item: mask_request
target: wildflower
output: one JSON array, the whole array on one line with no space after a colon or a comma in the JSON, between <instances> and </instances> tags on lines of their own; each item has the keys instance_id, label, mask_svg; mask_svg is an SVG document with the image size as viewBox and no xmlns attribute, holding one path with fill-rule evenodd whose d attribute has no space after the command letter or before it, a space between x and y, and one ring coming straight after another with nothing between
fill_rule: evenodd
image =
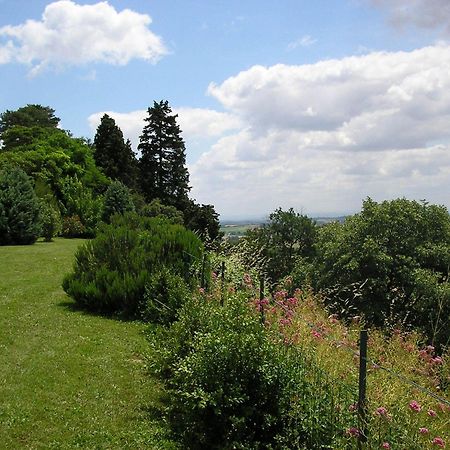
<instances>
[{"instance_id":1,"label":"wildflower","mask_svg":"<svg viewBox=\"0 0 450 450\"><path fill-rule=\"evenodd\" d=\"M247 273L245 273L243 277L243 281L245 285L250 286L252 286L252 281L251 276Z\"/></svg>"},{"instance_id":2,"label":"wildflower","mask_svg":"<svg viewBox=\"0 0 450 450\"><path fill-rule=\"evenodd\" d=\"M379 407L375 410L375 414L379 416L387 416L387 409L383 407Z\"/></svg>"},{"instance_id":3,"label":"wildflower","mask_svg":"<svg viewBox=\"0 0 450 450\"><path fill-rule=\"evenodd\" d=\"M387 442L383 442L381 446L381 448L386 449L391 449L391 447L389 443Z\"/></svg>"},{"instance_id":4,"label":"wildflower","mask_svg":"<svg viewBox=\"0 0 450 450\"><path fill-rule=\"evenodd\" d=\"M420 435L421 434L428 434L429 432L428 428L424 427L423 427L419 428Z\"/></svg>"},{"instance_id":5,"label":"wildflower","mask_svg":"<svg viewBox=\"0 0 450 450\"><path fill-rule=\"evenodd\" d=\"M322 337L321 333L317 332L319 331L314 330L313 329L311 333L315 338L320 339Z\"/></svg>"},{"instance_id":6,"label":"wildflower","mask_svg":"<svg viewBox=\"0 0 450 450\"><path fill-rule=\"evenodd\" d=\"M434 410L430 409L429 409L427 413L428 415L428 416L432 417L436 417L437 415L437 414Z\"/></svg>"},{"instance_id":7,"label":"wildflower","mask_svg":"<svg viewBox=\"0 0 450 450\"><path fill-rule=\"evenodd\" d=\"M199 292L199 293L203 295L204 293L205 295L205 289L201 287L200 286L198 290Z\"/></svg>"},{"instance_id":8,"label":"wildflower","mask_svg":"<svg viewBox=\"0 0 450 450\"><path fill-rule=\"evenodd\" d=\"M358 428L354 427L351 427L347 429L346 432L347 435L353 437L359 437L360 435L360 430Z\"/></svg>"},{"instance_id":9,"label":"wildflower","mask_svg":"<svg viewBox=\"0 0 450 450\"><path fill-rule=\"evenodd\" d=\"M421 406L418 402L414 400L409 403L409 406L412 411L419 412L421 411Z\"/></svg>"},{"instance_id":10,"label":"wildflower","mask_svg":"<svg viewBox=\"0 0 450 450\"><path fill-rule=\"evenodd\" d=\"M292 321L288 318L281 318L280 320L280 324L283 325L289 325L291 322Z\"/></svg>"},{"instance_id":11,"label":"wildflower","mask_svg":"<svg viewBox=\"0 0 450 450\"><path fill-rule=\"evenodd\" d=\"M445 443L442 438L438 437L435 437L432 442L435 445L442 448L445 448Z\"/></svg>"},{"instance_id":12,"label":"wildflower","mask_svg":"<svg viewBox=\"0 0 450 450\"><path fill-rule=\"evenodd\" d=\"M431 345L429 345L426 347L426 351L431 354L432 353L434 353L435 349L435 347Z\"/></svg>"},{"instance_id":13,"label":"wildflower","mask_svg":"<svg viewBox=\"0 0 450 450\"><path fill-rule=\"evenodd\" d=\"M348 409L351 412L355 412L358 408L358 403L354 403L350 405Z\"/></svg>"},{"instance_id":14,"label":"wildflower","mask_svg":"<svg viewBox=\"0 0 450 450\"><path fill-rule=\"evenodd\" d=\"M298 302L298 299L294 297L290 297L292 298L288 298L287 301L288 304L293 307L294 306L296 306Z\"/></svg>"},{"instance_id":15,"label":"wildflower","mask_svg":"<svg viewBox=\"0 0 450 450\"><path fill-rule=\"evenodd\" d=\"M437 356L433 358L432 357L431 362L432 364L439 365L443 363L443 359L439 356Z\"/></svg>"},{"instance_id":16,"label":"wildflower","mask_svg":"<svg viewBox=\"0 0 450 450\"><path fill-rule=\"evenodd\" d=\"M334 324L338 322L337 318L337 314L331 314L328 318L329 322Z\"/></svg>"}]
</instances>

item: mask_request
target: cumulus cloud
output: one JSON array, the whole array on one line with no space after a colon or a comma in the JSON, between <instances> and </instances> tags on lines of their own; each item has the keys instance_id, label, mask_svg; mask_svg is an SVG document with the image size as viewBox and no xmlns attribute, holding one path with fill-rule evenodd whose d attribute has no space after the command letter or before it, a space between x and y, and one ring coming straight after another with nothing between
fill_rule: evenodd
<instances>
[{"instance_id":1,"label":"cumulus cloud","mask_svg":"<svg viewBox=\"0 0 450 450\"><path fill-rule=\"evenodd\" d=\"M238 132L221 138L191 168L194 193L202 201L215 203L226 218L243 213L256 215L280 206L293 206L312 214L349 212L359 209L362 199L369 195L377 199L404 196L448 204L448 188L450 181L450 46L441 44L409 52L380 52L298 66L277 65L269 67L255 66L232 77L219 84L210 84L208 91L228 111L241 118L243 125Z\"/></svg>"},{"instance_id":2,"label":"cumulus cloud","mask_svg":"<svg viewBox=\"0 0 450 450\"><path fill-rule=\"evenodd\" d=\"M155 63L168 52L162 40L148 28L152 21L149 15L138 13L128 9L119 12L105 1L90 5L80 5L70 0L60 0L47 5L40 21L29 20L19 25L8 25L0 28L0 63L16 62L32 66L30 74L35 75L46 67L59 68L97 62L123 66L133 59L140 59Z\"/></svg>"},{"instance_id":3,"label":"cumulus cloud","mask_svg":"<svg viewBox=\"0 0 450 450\"><path fill-rule=\"evenodd\" d=\"M447 0L369 0L372 4L381 8L385 9L388 13L392 24L397 26L414 25L422 28L433 29L443 29L446 33L450 35L450 2Z\"/></svg>"}]
</instances>

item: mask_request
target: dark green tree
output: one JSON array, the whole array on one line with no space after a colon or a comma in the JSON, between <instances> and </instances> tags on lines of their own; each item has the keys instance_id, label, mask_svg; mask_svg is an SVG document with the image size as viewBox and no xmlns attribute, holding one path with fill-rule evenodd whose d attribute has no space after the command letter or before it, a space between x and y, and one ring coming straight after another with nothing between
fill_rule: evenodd
<instances>
[{"instance_id":1,"label":"dark green tree","mask_svg":"<svg viewBox=\"0 0 450 450\"><path fill-rule=\"evenodd\" d=\"M181 135L181 131L176 121L177 115L173 115L170 107L167 101L160 101L148 109L148 117L143 120L147 123L143 130L138 148L141 152L140 166L141 178L141 189L148 202L158 197L163 204L172 205L183 211L186 207L188 201L189 183L189 175L186 166L185 145Z\"/></svg>"},{"instance_id":2,"label":"dark green tree","mask_svg":"<svg viewBox=\"0 0 450 450\"><path fill-rule=\"evenodd\" d=\"M54 129L58 126L60 119L54 115L55 111L51 108L35 104L30 104L13 111L8 110L0 115L0 137L2 141L2 150L5 151L23 145L31 143L34 138L41 137L45 133L45 129Z\"/></svg>"},{"instance_id":3,"label":"dark green tree","mask_svg":"<svg viewBox=\"0 0 450 450\"><path fill-rule=\"evenodd\" d=\"M103 220L109 223L110 217L114 214L123 214L126 212L134 211L135 209L132 199L131 192L125 185L118 181L113 181L106 191L103 208Z\"/></svg>"},{"instance_id":4,"label":"dark green tree","mask_svg":"<svg viewBox=\"0 0 450 450\"><path fill-rule=\"evenodd\" d=\"M204 242L213 241L220 237L221 237L219 215L215 210L213 205L199 204L195 203L193 200L189 200L188 207L184 210L185 226L189 229L195 231L201 238Z\"/></svg>"},{"instance_id":5,"label":"dark green tree","mask_svg":"<svg viewBox=\"0 0 450 450\"><path fill-rule=\"evenodd\" d=\"M35 193L31 179L21 169L15 168L4 169L0 174L0 245L13 244L31 244L35 242L41 232L40 213L40 208L39 201Z\"/></svg>"},{"instance_id":6,"label":"dark green tree","mask_svg":"<svg viewBox=\"0 0 450 450\"><path fill-rule=\"evenodd\" d=\"M125 142L121 129L116 125L115 120L106 114L104 114L98 127L94 140L94 156L96 163L103 171L111 179L120 181L127 186L131 188L137 188L138 174L137 159L132 149L129 139Z\"/></svg>"},{"instance_id":7,"label":"dark green tree","mask_svg":"<svg viewBox=\"0 0 450 450\"><path fill-rule=\"evenodd\" d=\"M314 244L317 228L315 222L306 216L298 213L292 208L285 212L280 208L269 215L269 222L262 227L247 232L246 239L249 245L254 248L256 252L262 255L266 260L266 264L265 271L273 283L280 279L280 278L290 274L294 268L298 259L306 260L312 256L314 252Z\"/></svg>"}]
</instances>

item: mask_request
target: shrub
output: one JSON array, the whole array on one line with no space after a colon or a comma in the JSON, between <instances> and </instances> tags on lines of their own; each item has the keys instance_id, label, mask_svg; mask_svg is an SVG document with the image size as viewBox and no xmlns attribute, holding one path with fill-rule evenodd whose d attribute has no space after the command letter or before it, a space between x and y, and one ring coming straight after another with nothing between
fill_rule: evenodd
<instances>
[{"instance_id":1,"label":"shrub","mask_svg":"<svg viewBox=\"0 0 450 450\"><path fill-rule=\"evenodd\" d=\"M15 168L9 168L3 170L0 174L0 245L11 244L31 244L36 241L41 231L39 200L35 194L31 180L21 169Z\"/></svg>"},{"instance_id":2,"label":"shrub","mask_svg":"<svg viewBox=\"0 0 450 450\"><path fill-rule=\"evenodd\" d=\"M164 217L172 223L177 224L183 224L183 213L173 206L169 205L163 205L159 199L154 199L148 204L143 205L139 212L142 216L149 217Z\"/></svg>"},{"instance_id":3,"label":"shrub","mask_svg":"<svg viewBox=\"0 0 450 450\"><path fill-rule=\"evenodd\" d=\"M62 236L72 238L85 236L86 232L86 228L81 222L79 216L76 215L63 218L62 228L61 232Z\"/></svg>"},{"instance_id":4,"label":"shrub","mask_svg":"<svg viewBox=\"0 0 450 450\"><path fill-rule=\"evenodd\" d=\"M61 230L61 219L59 210L46 200L42 200L40 206L40 210L42 229L42 236L44 237L44 241L48 242L52 241L53 237L57 235Z\"/></svg>"},{"instance_id":5,"label":"shrub","mask_svg":"<svg viewBox=\"0 0 450 450\"><path fill-rule=\"evenodd\" d=\"M177 317L178 311L189 297L191 293L184 279L167 268L164 268L152 274L145 289L145 293L142 313L141 314L144 320L157 323L168 324L174 321Z\"/></svg>"},{"instance_id":6,"label":"shrub","mask_svg":"<svg viewBox=\"0 0 450 450\"><path fill-rule=\"evenodd\" d=\"M201 256L202 248L201 243L196 236L179 225L173 225L164 220L143 218L133 213L113 216L111 224L101 226L95 239L88 242L77 251L74 272L65 277L63 284L65 291L84 307L94 311L124 313L135 316L141 310L146 286L152 279L152 274L156 273L164 267L170 268L173 273L188 280L193 259Z\"/></svg>"},{"instance_id":7,"label":"shrub","mask_svg":"<svg viewBox=\"0 0 450 450\"><path fill-rule=\"evenodd\" d=\"M108 188L105 194L103 209L103 218L106 222L110 222L110 217L115 214L123 214L126 212L134 211L134 206L130 190L123 184L118 181L114 181Z\"/></svg>"},{"instance_id":8,"label":"shrub","mask_svg":"<svg viewBox=\"0 0 450 450\"><path fill-rule=\"evenodd\" d=\"M167 330L158 330L151 340L154 349L152 362L158 374L166 383L168 393L169 417L173 430L182 443L182 448L200 449L317 448L345 448L330 446L345 441L343 424L351 423L348 419L347 407L352 402L335 395L339 384L329 379L312 365L299 348L289 345L279 338L280 330L262 326L258 311L250 305L245 295L241 292L229 298L224 308L204 294L187 302L181 310L178 321ZM336 409L337 401L341 402L341 410Z\"/></svg>"}]
</instances>

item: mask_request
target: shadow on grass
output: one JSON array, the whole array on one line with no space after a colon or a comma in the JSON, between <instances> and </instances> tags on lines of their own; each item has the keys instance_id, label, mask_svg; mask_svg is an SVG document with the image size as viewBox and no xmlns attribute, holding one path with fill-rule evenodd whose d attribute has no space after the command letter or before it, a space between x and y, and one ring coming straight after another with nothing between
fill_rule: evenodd
<instances>
[{"instance_id":1,"label":"shadow on grass","mask_svg":"<svg viewBox=\"0 0 450 450\"><path fill-rule=\"evenodd\" d=\"M108 313L90 310L80 305L73 300L69 299L64 300L64 301L57 303L57 306L71 312L74 312L95 317L99 317L111 320L128 323L131 322L142 322L138 317L127 315L124 313L120 314L116 313Z\"/></svg>"}]
</instances>

